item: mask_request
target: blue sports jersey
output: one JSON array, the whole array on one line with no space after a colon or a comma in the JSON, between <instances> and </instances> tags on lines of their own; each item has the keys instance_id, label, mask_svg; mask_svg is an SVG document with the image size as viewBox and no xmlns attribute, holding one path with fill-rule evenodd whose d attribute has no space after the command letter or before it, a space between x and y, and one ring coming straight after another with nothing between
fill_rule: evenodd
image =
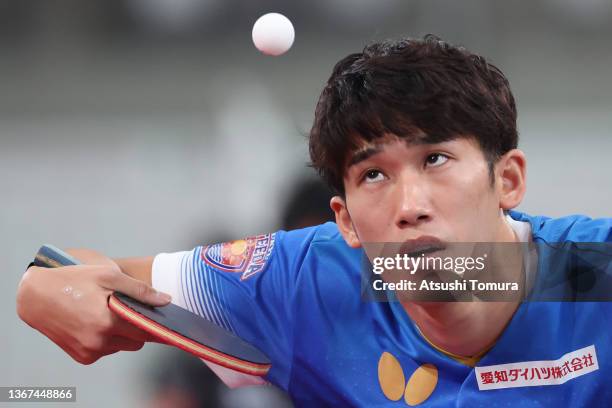
<instances>
[{"instance_id":1,"label":"blue sports jersey","mask_svg":"<svg viewBox=\"0 0 612 408\"><path fill-rule=\"evenodd\" d=\"M363 251L347 247L334 222L305 229L258 236L242 240L196 248L189 252L159 255L154 264L154 276L171 272L158 269L166 257L176 263L176 278L170 278L178 294L178 303L232 331L267 354L273 363L266 379L287 391L297 406L339 406L396 407L416 405L427 407L598 407L612 405L612 302L523 302L493 347L473 367L450 357L433 347L421 334L399 303L363 301L360 295ZM611 242L612 219L593 220L583 216L573 216L557 219L530 216L514 211L509 213L513 219L530 223L533 242ZM560 261L551 256L539 256L538 278L547 270Z\"/></svg>"}]
</instances>

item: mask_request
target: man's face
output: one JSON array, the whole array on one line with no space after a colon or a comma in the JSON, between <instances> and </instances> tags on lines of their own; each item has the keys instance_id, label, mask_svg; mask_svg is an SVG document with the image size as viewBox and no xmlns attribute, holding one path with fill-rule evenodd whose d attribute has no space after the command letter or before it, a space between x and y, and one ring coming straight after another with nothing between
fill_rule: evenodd
<instances>
[{"instance_id":1,"label":"man's face","mask_svg":"<svg viewBox=\"0 0 612 408\"><path fill-rule=\"evenodd\" d=\"M436 144L407 144L404 140L390 137L380 144L368 144L351 156L344 180L346 197L344 201L338 197L332 199L332 208L336 211L338 222L349 245L358 246L365 243L384 242L399 243L423 237L433 237L445 242L484 242L501 240L506 232L500 212L500 198L504 192L496 184L492 186L487 162L477 142L471 138L461 138Z\"/></svg>"}]
</instances>

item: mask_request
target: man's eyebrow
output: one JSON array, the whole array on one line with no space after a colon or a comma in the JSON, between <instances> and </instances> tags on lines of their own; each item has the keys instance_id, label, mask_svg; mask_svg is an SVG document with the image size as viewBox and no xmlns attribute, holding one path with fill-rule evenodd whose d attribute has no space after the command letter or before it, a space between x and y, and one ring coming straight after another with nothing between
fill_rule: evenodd
<instances>
[{"instance_id":1,"label":"man's eyebrow","mask_svg":"<svg viewBox=\"0 0 612 408\"><path fill-rule=\"evenodd\" d=\"M373 156L381 152L384 148L384 144L376 144L355 152L352 154L348 162L348 167L350 167L368 159ZM425 135L412 140L405 140L406 145L411 146L438 145L455 139L445 138L441 138L434 135Z\"/></svg>"},{"instance_id":2,"label":"man's eyebrow","mask_svg":"<svg viewBox=\"0 0 612 408\"><path fill-rule=\"evenodd\" d=\"M382 146L371 146L356 152L351 156L347 166L350 167L359 163L366 160L376 154L380 153L382 150Z\"/></svg>"}]
</instances>

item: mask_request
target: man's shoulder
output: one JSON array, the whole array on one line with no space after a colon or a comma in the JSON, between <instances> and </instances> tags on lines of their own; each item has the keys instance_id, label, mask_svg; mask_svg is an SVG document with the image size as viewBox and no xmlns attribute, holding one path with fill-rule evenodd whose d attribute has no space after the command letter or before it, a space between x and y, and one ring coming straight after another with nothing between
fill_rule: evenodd
<instances>
[{"instance_id":1,"label":"man's shoulder","mask_svg":"<svg viewBox=\"0 0 612 408\"><path fill-rule=\"evenodd\" d=\"M592 218L585 215L577 214L556 218L544 216L534 216L516 211L510 211L510 216L517 221L529 222L531 226L533 241L560 242L570 241L577 242L608 242L612 241L612 218Z\"/></svg>"},{"instance_id":2,"label":"man's shoulder","mask_svg":"<svg viewBox=\"0 0 612 408\"><path fill-rule=\"evenodd\" d=\"M283 240L290 245L303 245L305 244L309 246L316 245L331 245L343 250L350 249L344 240L338 229L337 225L333 222L327 222L327 223L295 230L285 231L281 231Z\"/></svg>"},{"instance_id":3,"label":"man's shoulder","mask_svg":"<svg viewBox=\"0 0 612 408\"><path fill-rule=\"evenodd\" d=\"M298 270L315 272L325 270L338 270L349 271L358 275L362 259L362 250L349 247L339 231L337 225L331 221L327 223L302 229L284 232L282 236L282 252L293 261L293 266Z\"/></svg>"},{"instance_id":4,"label":"man's shoulder","mask_svg":"<svg viewBox=\"0 0 612 408\"><path fill-rule=\"evenodd\" d=\"M352 263L352 260L361 258L361 250L349 247L340 233L336 224L332 222L319 225L296 230L286 231L280 231L280 244L282 251L294 259L299 259L301 265L306 259L321 258L328 258L327 262L331 262L330 257L345 263Z\"/></svg>"}]
</instances>

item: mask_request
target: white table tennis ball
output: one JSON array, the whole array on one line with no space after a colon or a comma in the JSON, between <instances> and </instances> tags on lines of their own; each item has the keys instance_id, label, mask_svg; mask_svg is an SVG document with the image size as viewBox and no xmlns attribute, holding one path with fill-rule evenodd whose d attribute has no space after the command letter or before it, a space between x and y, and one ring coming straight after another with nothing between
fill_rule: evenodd
<instances>
[{"instance_id":1,"label":"white table tennis ball","mask_svg":"<svg viewBox=\"0 0 612 408\"><path fill-rule=\"evenodd\" d=\"M294 42L295 34L294 28L290 20L282 14L276 13L269 13L258 18L253 27L252 34L252 39L254 44L258 50L267 55L278 56L283 54L289 50Z\"/></svg>"}]
</instances>

